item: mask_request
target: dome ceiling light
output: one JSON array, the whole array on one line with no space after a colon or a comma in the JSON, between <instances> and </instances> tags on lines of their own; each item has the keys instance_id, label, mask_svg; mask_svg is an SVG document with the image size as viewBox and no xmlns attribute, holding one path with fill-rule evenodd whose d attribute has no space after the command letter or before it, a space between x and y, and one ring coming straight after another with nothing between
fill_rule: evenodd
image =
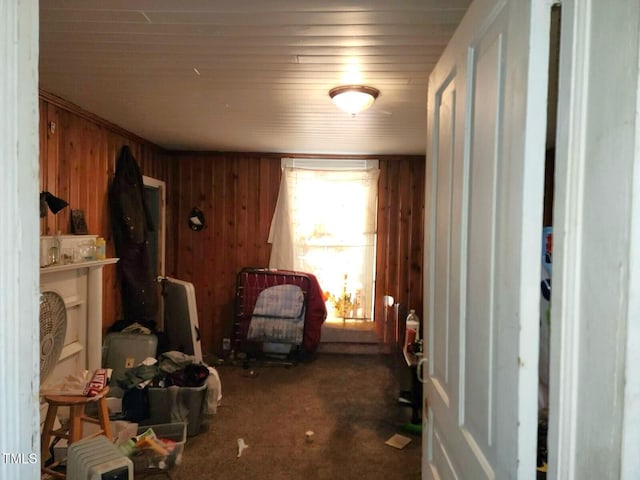
<instances>
[{"instance_id":1,"label":"dome ceiling light","mask_svg":"<svg viewBox=\"0 0 640 480\"><path fill-rule=\"evenodd\" d=\"M329 95L336 106L342 110L354 116L370 107L379 94L379 90L373 87L357 85L348 85L346 86L339 86L334 88L329 91Z\"/></svg>"}]
</instances>

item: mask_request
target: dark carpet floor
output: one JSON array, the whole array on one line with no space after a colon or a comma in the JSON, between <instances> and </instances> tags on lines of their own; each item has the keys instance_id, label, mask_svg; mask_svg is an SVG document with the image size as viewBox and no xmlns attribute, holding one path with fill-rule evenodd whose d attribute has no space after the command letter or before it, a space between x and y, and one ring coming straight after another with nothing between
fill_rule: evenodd
<instances>
[{"instance_id":1,"label":"dark carpet floor","mask_svg":"<svg viewBox=\"0 0 640 480\"><path fill-rule=\"evenodd\" d=\"M223 398L216 415L210 418L207 431L187 439L182 463L169 471L173 480L197 480L201 479L234 480L264 479L269 480L420 479L421 440L419 435L408 433L401 428L410 420L410 409L401 407L397 402L399 389L405 386L399 378L403 372L401 364L394 362L392 356L335 355L321 354L312 362L290 367L251 365L249 370L236 366L219 366L218 371L221 378ZM384 444L395 432L410 437L412 441L403 449L397 449ZM248 447L237 459L239 438L243 438ZM312 442L307 441L306 431L313 431Z\"/></svg>"}]
</instances>

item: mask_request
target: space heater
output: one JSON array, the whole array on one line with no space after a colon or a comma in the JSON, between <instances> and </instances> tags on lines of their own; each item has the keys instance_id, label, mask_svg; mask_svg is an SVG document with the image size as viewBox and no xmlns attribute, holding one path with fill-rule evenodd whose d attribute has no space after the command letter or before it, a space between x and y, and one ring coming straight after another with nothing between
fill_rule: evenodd
<instances>
[{"instance_id":1,"label":"space heater","mask_svg":"<svg viewBox=\"0 0 640 480\"><path fill-rule=\"evenodd\" d=\"M134 469L132 461L104 436L100 435L92 438L88 438L75 442L68 447L67 466L67 479L72 480L134 480Z\"/></svg>"}]
</instances>

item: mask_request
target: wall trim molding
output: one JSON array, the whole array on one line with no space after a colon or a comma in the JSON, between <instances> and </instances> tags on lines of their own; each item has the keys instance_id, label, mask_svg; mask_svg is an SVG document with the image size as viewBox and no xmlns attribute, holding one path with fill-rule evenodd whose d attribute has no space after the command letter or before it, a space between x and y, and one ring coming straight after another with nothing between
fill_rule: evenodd
<instances>
[{"instance_id":1,"label":"wall trim molding","mask_svg":"<svg viewBox=\"0 0 640 480\"><path fill-rule=\"evenodd\" d=\"M79 117L94 123L115 133L138 143L144 144L159 150L165 153L170 153L170 151L146 139L135 134L130 131L99 116L86 110L79 106L61 97L41 89L39 89L39 98L46 102L69 112Z\"/></svg>"}]
</instances>

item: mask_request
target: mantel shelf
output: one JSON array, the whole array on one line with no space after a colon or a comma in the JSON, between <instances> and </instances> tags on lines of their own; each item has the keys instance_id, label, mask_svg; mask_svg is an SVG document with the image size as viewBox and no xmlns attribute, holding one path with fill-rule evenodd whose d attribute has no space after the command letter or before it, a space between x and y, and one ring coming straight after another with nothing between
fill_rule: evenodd
<instances>
[{"instance_id":1,"label":"mantel shelf","mask_svg":"<svg viewBox=\"0 0 640 480\"><path fill-rule=\"evenodd\" d=\"M105 265L112 264L118 262L119 258L109 258L102 260L94 260L71 263L63 265L55 265L43 267L40 268L40 274L42 275L57 272L86 268L101 267Z\"/></svg>"}]
</instances>

